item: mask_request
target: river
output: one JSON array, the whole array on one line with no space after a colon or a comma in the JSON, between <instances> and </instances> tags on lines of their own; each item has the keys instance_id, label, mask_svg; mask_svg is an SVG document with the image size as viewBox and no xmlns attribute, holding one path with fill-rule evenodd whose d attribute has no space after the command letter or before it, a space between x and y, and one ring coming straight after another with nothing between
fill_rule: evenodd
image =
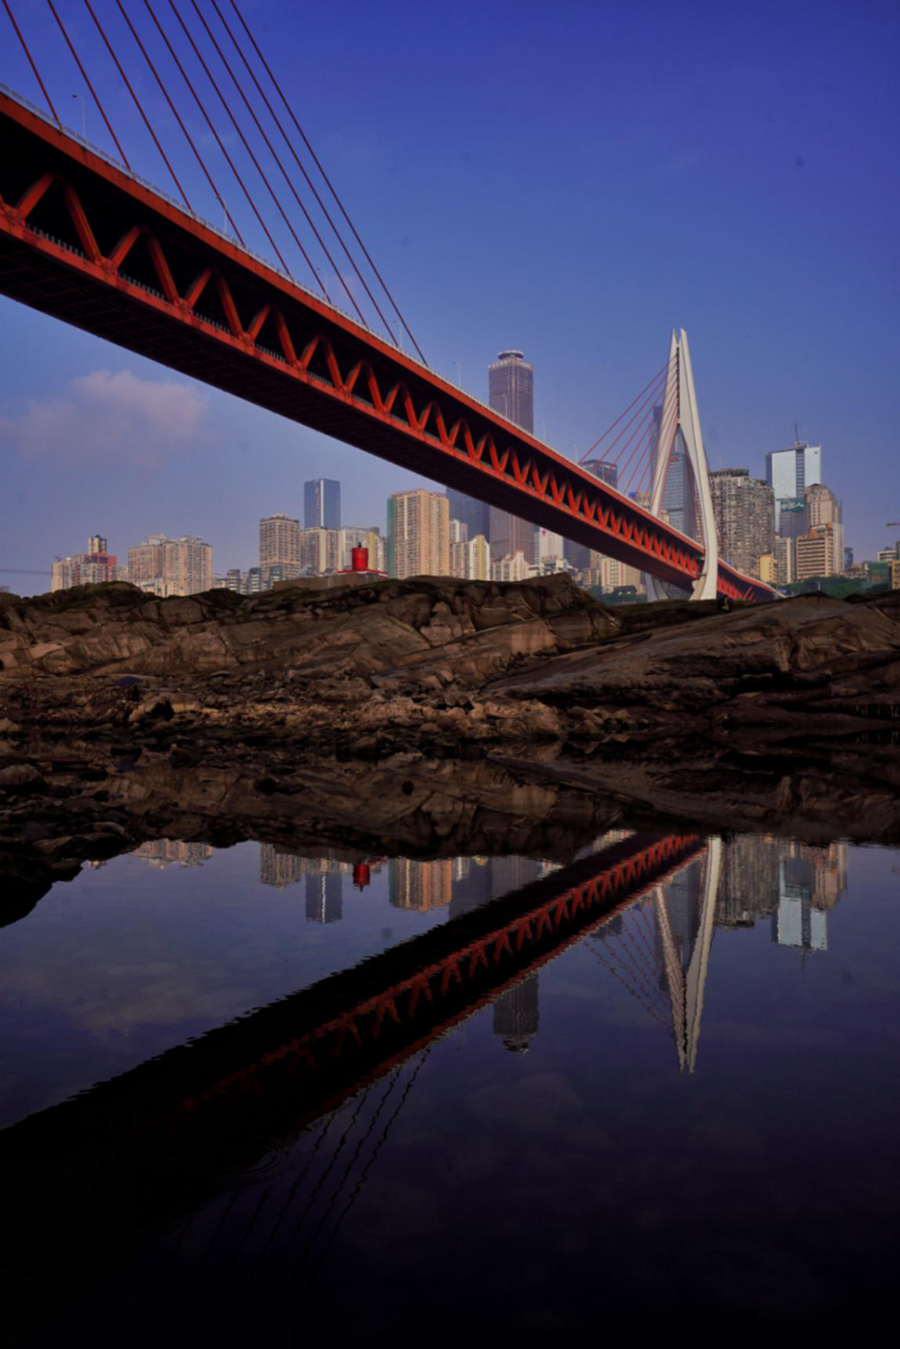
<instances>
[{"instance_id":1,"label":"river","mask_svg":"<svg viewBox=\"0 0 900 1349\"><path fill-rule=\"evenodd\" d=\"M840 841L810 843L772 834L711 835L643 824L604 832L565 855L395 856L246 840L218 850L199 840L155 839L54 886L25 916L0 930L0 1146L18 1344L47 1343L76 1325L126 1341L195 1329L205 1341L242 1344L252 1332L291 1345L325 1334L340 1344L504 1338L531 1345L560 1333L577 1345L614 1333L687 1333L719 1327L874 1327L896 1269L900 1132L900 852Z\"/></svg>"}]
</instances>

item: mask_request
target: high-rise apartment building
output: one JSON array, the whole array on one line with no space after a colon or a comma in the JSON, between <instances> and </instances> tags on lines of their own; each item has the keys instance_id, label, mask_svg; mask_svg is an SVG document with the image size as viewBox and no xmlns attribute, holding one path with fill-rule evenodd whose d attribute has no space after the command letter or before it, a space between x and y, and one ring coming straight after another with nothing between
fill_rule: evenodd
<instances>
[{"instance_id":1,"label":"high-rise apartment building","mask_svg":"<svg viewBox=\"0 0 900 1349\"><path fill-rule=\"evenodd\" d=\"M262 569L277 565L288 570L296 568L295 576L300 573L300 537L301 529L299 520L290 517L285 514L276 514L259 520L259 564Z\"/></svg>"},{"instance_id":2,"label":"high-rise apartment building","mask_svg":"<svg viewBox=\"0 0 900 1349\"><path fill-rule=\"evenodd\" d=\"M420 861L403 857L390 860L388 869L389 901L393 906L402 909L424 912L450 904L452 896L452 861L448 859L433 861Z\"/></svg>"},{"instance_id":3,"label":"high-rise apartment building","mask_svg":"<svg viewBox=\"0 0 900 1349\"><path fill-rule=\"evenodd\" d=\"M759 479L752 478L747 469L723 469L710 473L709 480L718 538L719 556L745 574L759 577L759 558L772 552L774 537L774 497L772 489Z\"/></svg>"},{"instance_id":4,"label":"high-rise apartment building","mask_svg":"<svg viewBox=\"0 0 900 1349\"><path fill-rule=\"evenodd\" d=\"M399 579L419 575L446 576L450 574L450 528L449 503L446 494L417 489L394 494L388 500L388 527L387 570L390 575Z\"/></svg>"},{"instance_id":5,"label":"high-rise apartment building","mask_svg":"<svg viewBox=\"0 0 900 1349\"><path fill-rule=\"evenodd\" d=\"M340 529L340 485L338 481L321 478L304 483L304 526L308 529L313 528Z\"/></svg>"},{"instance_id":6,"label":"high-rise apartment building","mask_svg":"<svg viewBox=\"0 0 900 1349\"><path fill-rule=\"evenodd\" d=\"M780 533L780 503L785 500L802 498L808 486L822 482L822 447L797 441L794 446L782 450L767 452L766 457L766 482L773 490L775 501L775 528Z\"/></svg>"},{"instance_id":7,"label":"high-rise apartment building","mask_svg":"<svg viewBox=\"0 0 900 1349\"><path fill-rule=\"evenodd\" d=\"M101 583L128 579L128 567L118 565L116 556L109 554L107 539L95 534L88 539L88 552L55 559L51 569L51 590L56 591L78 585Z\"/></svg>"},{"instance_id":8,"label":"high-rise apartment building","mask_svg":"<svg viewBox=\"0 0 900 1349\"><path fill-rule=\"evenodd\" d=\"M518 582L528 579L535 574L535 565L528 561L522 551L519 550L511 554L507 553L498 558L495 557L491 564L491 576L493 580L506 583L513 582Z\"/></svg>"},{"instance_id":9,"label":"high-rise apartment building","mask_svg":"<svg viewBox=\"0 0 900 1349\"><path fill-rule=\"evenodd\" d=\"M525 361L522 351L508 350L499 353L497 360L489 365L489 401L490 407L529 433L533 432L534 412L533 381L533 365ZM492 506L489 515L489 538L493 557L496 562L521 550L527 563L532 564L536 559L535 528L533 524Z\"/></svg>"},{"instance_id":10,"label":"high-rise apartment building","mask_svg":"<svg viewBox=\"0 0 900 1349\"><path fill-rule=\"evenodd\" d=\"M489 580L491 576L491 549L484 535L480 534L471 539L466 538L462 528L458 532L458 537L453 538L453 526L459 522L451 521L450 566L450 574L456 578L471 580Z\"/></svg>"},{"instance_id":11,"label":"high-rise apartment building","mask_svg":"<svg viewBox=\"0 0 900 1349\"><path fill-rule=\"evenodd\" d=\"M800 581L807 579L833 575L838 570L834 528L830 523L812 527L808 533L799 537L795 542L796 554L796 578Z\"/></svg>"},{"instance_id":12,"label":"high-rise apartment building","mask_svg":"<svg viewBox=\"0 0 900 1349\"><path fill-rule=\"evenodd\" d=\"M776 563L776 583L783 586L793 583L797 578L796 573L796 540L791 537L786 537L776 534L774 541L774 552Z\"/></svg>"},{"instance_id":13,"label":"high-rise apartment building","mask_svg":"<svg viewBox=\"0 0 900 1349\"><path fill-rule=\"evenodd\" d=\"M148 536L143 543L129 550L129 578L134 584L159 596L187 595L211 589L213 580L212 563L212 547L195 536L181 536L175 540L161 534Z\"/></svg>"},{"instance_id":14,"label":"high-rise apartment building","mask_svg":"<svg viewBox=\"0 0 900 1349\"><path fill-rule=\"evenodd\" d=\"M341 531L337 529L329 529L313 527L300 530L300 563L302 573L320 576L341 570Z\"/></svg>"},{"instance_id":15,"label":"high-rise apartment building","mask_svg":"<svg viewBox=\"0 0 900 1349\"><path fill-rule=\"evenodd\" d=\"M822 525L832 526L833 554L833 569L836 574L843 569L844 545L844 536L841 505L834 493L821 482L806 487L805 496L807 504L810 530Z\"/></svg>"}]
</instances>

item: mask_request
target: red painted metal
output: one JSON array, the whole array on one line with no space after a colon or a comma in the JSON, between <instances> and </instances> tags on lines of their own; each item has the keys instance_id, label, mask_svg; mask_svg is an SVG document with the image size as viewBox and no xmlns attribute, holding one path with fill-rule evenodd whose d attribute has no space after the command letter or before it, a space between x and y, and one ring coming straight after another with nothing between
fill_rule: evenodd
<instances>
[{"instance_id":1,"label":"red painted metal","mask_svg":"<svg viewBox=\"0 0 900 1349\"><path fill-rule=\"evenodd\" d=\"M688 586L700 575L704 548L314 295L99 154L89 150L30 108L0 93L0 291L95 334L439 482L465 492L677 585ZM734 599L771 599L772 589L721 564L718 591Z\"/></svg>"}]
</instances>

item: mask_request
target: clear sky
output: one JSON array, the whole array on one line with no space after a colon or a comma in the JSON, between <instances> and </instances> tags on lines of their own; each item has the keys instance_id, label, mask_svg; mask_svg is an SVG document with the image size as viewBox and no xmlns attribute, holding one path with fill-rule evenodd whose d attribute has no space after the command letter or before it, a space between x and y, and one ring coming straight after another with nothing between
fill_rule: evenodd
<instances>
[{"instance_id":1,"label":"clear sky","mask_svg":"<svg viewBox=\"0 0 900 1349\"><path fill-rule=\"evenodd\" d=\"M844 501L846 540L864 558L900 534L884 524L900 518L898 279L900 256L900 7L895 0L763 0L748 6L701 0L456 1L342 0L329 6L246 0L245 11L431 364L484 399L489 362L502 347L519 347L535 365L536 430L561 452L579 456L665 361L672 326L688 329L710 466L764 471L764 453L800 438L823 445L824 479ZM0 298L0 454L0 567L47 568L55 555L84 550L89 532L102 532L121 556L148 532L199 533L213 545L216 571L256 562L258 518L276 510L301 515L303 480L322 474L342 481L344 522L383 524L386 496L417 481L404 472ZM42 0L13 0L64 120L80 131L83 92L88 139L110 146L100 118ZM90 25L82 0L59 0L138 170L162 187L172 188ZM221 224L221 211L178 145L171 116L130 44L112 0L95 0L201 213ZM37 102L41 96L0 12L0 80ZM20 592L47 588L40 578L0 576ZM179 103L204 146L211 140L184 96ZM234 186L225 195L243 230L248 218ZM149 33L142 0L124 2Z\"/></svg>"}]
</instances>

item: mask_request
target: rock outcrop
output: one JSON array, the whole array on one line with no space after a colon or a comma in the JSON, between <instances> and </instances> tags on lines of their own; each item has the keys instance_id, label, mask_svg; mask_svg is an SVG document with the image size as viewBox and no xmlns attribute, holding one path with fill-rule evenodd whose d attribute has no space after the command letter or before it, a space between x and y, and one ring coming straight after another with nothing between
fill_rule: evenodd
<instances>
[{"instance_id":1,"label":"rock outcrop","mask_svg":"<svg viewBox=\"0 0 900 1349\"><path fill-rule=\"evenodd\" d=\"M177 764L215 755L223 745L287 742L298 748L379 757L414 748L453 754L462 746L514 741L645 745L670 737L695 737L748 749L785 740L896 739L900 730L900 594L886 593L856 604L816 595L718 613L714 606L666 604L612 612L560 576L508 585L423 577L319 593L290 589L245 599L220 590L184 599L155 600L127 585L88 587L29 600L0 596L0 757L35 730L59 737L84 732L171 753Z\"/></svg>"},{"instance_id":2,"label":"rock outcrop","mask_svg":"<svg viewBox=\"0 0 900 1349\"><path fill-rule=\"evenodd\" d=\"M619 620L562 576L516 585L429 578L382 582L319 593L292 587L245 599L225 590L159 600L126 583L79 587L26 600L0 595L0 670L8 674L109 674L125 671L144 675L208 675L250 666L285 667L311 676L378 675L407 671L421 679L433 674L443 682L478 684L522 657L557 653L607 637L620 629Z\"/></svg>"}]
</instances>

